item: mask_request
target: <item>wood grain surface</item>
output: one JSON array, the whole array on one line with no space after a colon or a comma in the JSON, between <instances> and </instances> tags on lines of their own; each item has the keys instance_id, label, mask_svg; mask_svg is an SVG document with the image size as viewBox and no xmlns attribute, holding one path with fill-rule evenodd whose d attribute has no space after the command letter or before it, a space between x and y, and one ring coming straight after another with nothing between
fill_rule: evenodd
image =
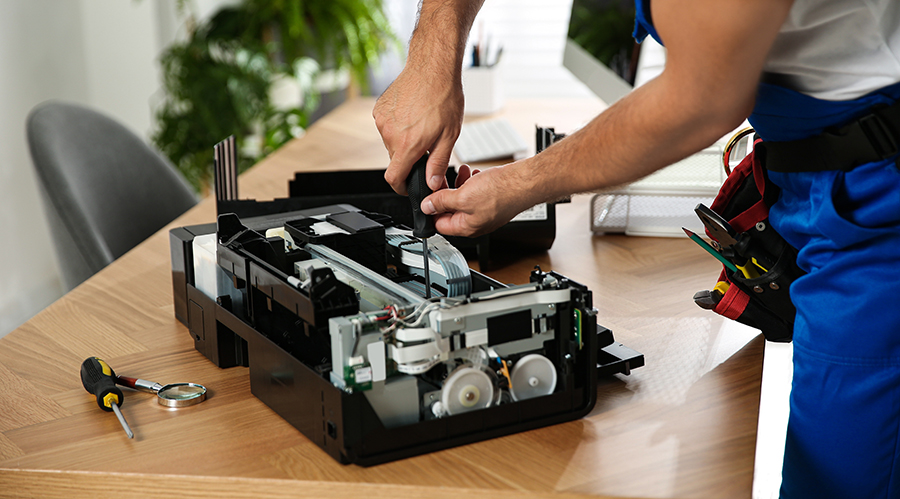
<instances>
[{"instance_id":1,"label":"wood grain surface","mask_svg":"<svg viewBox=\"0 0 900 499\"><path fill-rule=\"evenodd\" d=\"M750 497L763 349L762 338L732 333L728 323L694 306L691 295L714 284L719 265L687 239L592 236L589 230L589 196L583 195L557 208L557 240L549 252L500 261L488 274L504 282L526 282L533 265L555 270L587 285L593 291L600 324L614 330L617 340L645 354L647 366L600 382L598 404L584 419L368 468L339 465L250 393L247 368L219 369L195 350L185 327L174 319L167 228L214 221L214 202L208 199L71 292L0 341L0 497L96 497L115 489L118 497L462 497L571 497L581 495L627 497ZM287 196L287 182L296 171L385 168L388 158L370 116L374 100L355 98L239 178L241 197L261 200ZM190 408L166 409L150 394L128 391L122 410L135 432L135 440L128 440L112 413L103 413L79 384L80 363L91 354L105 359L120 374L166 383L192 380L210 388L208 401ZM565 131L577 127L602 109L602 103L585 98L511 101L503 112L530 142L535 123Z\"/></svg>"}]
</instances>

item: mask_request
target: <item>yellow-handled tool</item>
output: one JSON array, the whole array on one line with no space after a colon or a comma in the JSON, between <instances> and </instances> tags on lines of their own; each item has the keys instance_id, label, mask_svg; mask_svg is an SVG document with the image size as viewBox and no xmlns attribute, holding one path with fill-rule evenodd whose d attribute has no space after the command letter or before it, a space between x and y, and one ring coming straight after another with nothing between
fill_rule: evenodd
<instances>
[{"instance_id":1,"label":"yellow-handled tool","mask_svg":"<svg viewBox=\"0 0 900 499\"><path fill-rule=\"evenodd\" d=\"M98 406L105 411L114 412L129 438L133 438L134 434L118 407L124 402L123 392L116 386L116 375L110 366L104 361L96 357L89 357L81 364L81 378L84 388L90 393L96 396Z\"/></svg>"}]
</instances>

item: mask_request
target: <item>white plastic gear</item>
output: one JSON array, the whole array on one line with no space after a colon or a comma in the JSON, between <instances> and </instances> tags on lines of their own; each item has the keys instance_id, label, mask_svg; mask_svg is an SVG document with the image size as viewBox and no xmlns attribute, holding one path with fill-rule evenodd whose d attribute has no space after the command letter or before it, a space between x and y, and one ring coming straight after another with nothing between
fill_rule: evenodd
<instances>
[{"instance_id":1,"label":"white plastic gear","mask_svg":"<svg viewBox=\"0 0 900 499\"><path fill-rule=\"evenodd\" d=\"M446 414L453 415L489 407L493 403L495 390L494 384L489 375L481 369L469 366L465 366L455 370L448 376L443 385L441 395L441 403Z\"/></svg>"},{"instance_id":2,"label":"white plastic gear","mask_svg":"<svg viewBox=\"0 0 900 499\"><path fill-rule=\"evenodd\" d=\"M529 354L518 360L510 373L510 393L515 401L525 400L551 394L555 389L557 381L557 371L552 362L543 355L535 354Z\"/></svg>"}]
</instances>

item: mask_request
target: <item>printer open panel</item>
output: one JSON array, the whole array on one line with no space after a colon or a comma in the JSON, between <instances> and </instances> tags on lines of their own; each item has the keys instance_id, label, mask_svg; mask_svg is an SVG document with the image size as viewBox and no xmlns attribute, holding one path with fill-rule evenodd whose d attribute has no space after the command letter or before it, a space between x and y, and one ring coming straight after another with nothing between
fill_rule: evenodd
<instances>
[{"instance_id":1,"label":"printer open panel","mask_svg":"<svg viewBox=\"0 0 900 499\"><path fill-rule=\"evenodd\" d=\"M643 365L643 356L614 341L612 331L598 326L590 289L564 276L535 268L525 285L506 285L468 268L465 257L439 235L428 239L430 265L424 266L420 241L388 215L362 211L348 204L296 210L294 197L269 203L220 198L218 223L172 229L170 236L176 318L186 325L198 350L220 367L249 366L251 392L339 462L366 466L584 417L595 405L598 375L625 374ZM431 291L426 294L424 271L429 268Z\"/></svg>"},{"instance_id":2,"label":"printer open panel","mask_svg":"<svg viewBox=\"0 0 900 499\"><path fill-rule=\"evenodd\" d=\"M470 269L468 294L448 297L450 265L435 265L434 292L444 296L425 301L420 257L415 261L417 245L391 244L389 240L407 236L386 217L351 211L328 213L328 208L242 223L235 215L220 215L217 233L211 225L174 229L171 234L177 317L188 326L197 348L219 366L249 365L252 393L340 462L370 465L582 417L593 408L596 394L598 348L608 369L622 373L643 363L642 357L614 342L610 331L597 327L591 293L586 287L556 273L534 270L527 285L509 287ZM334 216L351 219L353 233L316 233L308 228ZM214 261L207 252L210 244L215 246Z\"/></svg>"}]
</instances>

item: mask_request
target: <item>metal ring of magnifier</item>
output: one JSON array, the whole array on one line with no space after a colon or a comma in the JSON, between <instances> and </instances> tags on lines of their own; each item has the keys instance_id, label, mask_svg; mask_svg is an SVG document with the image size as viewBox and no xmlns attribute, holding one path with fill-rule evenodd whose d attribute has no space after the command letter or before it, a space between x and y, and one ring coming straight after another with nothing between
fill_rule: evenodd
<instances>
[{"instance_id":1,"label":"metal ring of magnifier","mask_svg":"<svg viewBox=\"0 0 900 499\"><path fill-rule=\"evenodd\" d=\"M125 386L149 393L155 393L159 404L168 407L176 408L185 407L197 404L205 400L207 395L207 390L205 386L194 383L176 383L164 385L150 381L140 379L121 376L117 376L116 382L121 385Z\"/></svg>"},{"instance_id":2,"label":"metal ring of magnifier","mask_svg":"<svg viewBox=\"0 0 900 499\"><path fill-rule=\"evenodd\" d=\"M158 403L165 406L177 408L190 406L200 403L206 399L207 390L205 386L193 383L174 383L165 385L157 391Z\"/></svg>"}]
</instances>

